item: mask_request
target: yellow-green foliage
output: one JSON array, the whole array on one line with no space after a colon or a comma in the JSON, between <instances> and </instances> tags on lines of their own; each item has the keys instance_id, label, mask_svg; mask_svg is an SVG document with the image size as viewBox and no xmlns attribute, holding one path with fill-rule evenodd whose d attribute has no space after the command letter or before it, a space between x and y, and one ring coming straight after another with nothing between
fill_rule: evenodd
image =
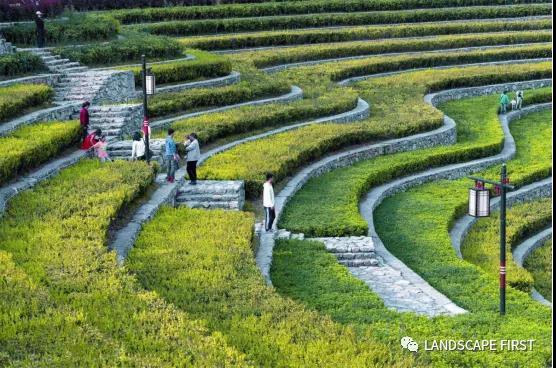
<instances>
[{"instance_id":1,"label":"yellow-green foliage","mask_svg":"<svg viewBox=\"0 0 556 368\"><path fill-rule=\"evenodd\" d=\"M331 124L310 126L244 144L210 158L200 170L200 177L209 179L246 179L247 193L252 196L257 195L264 180L264 172L272 171L278 181L290 175L301 165L322 156L325 153L342 148L348 145L368 141L373 139L394 137L412 134L440 126L443 121L443 114L423 101L423 95L430 91L462 85L467 86L506 82L512 80L535 79L545 75L550 69L550 64L541 63L529 65L473 67L423 71L372 79L358 84L353 87L361 97L372 104L372 113L370 118L363 121L349 124Z\"/></svg>"},{"instance_id":2,"label":"yellow-green foliage","mask_svg":"<svg viewBox=\"0 0 556 368\"><path fill-rule=\"evenodd\" d=\"M533 285L533 276L527 271L514 263L511 250L522 241L550 224L552 219L551 198L519 205L509 209L507 215L507 240L508 244L507 251L507 280L509 285L524 291L529 291ZM496 275L499 267L499 212L489 218L479 219L466 236L462 246L462 253L465 259L478 265L492 274Z\"/></svg>"},{"instance_id":3,"label":"yellow-green foliage","mask_svg":"<svg viewBox=\"0 0 556 368\"><path fill-rule=\"evenodd\" d=\"M9 135L4 137L0 137L0 184L20 173L31 168L35 167L51 158L66 148L77 142L80 135L80 124L76 121L71 121L67 122L54 122L35 124L30 126L26 126L17 130Z\"/></svg>"},{"instance_id":4,"label":"yellow-green foliage","mask_svg":"<svg viewBox=\"0 0 556 368\"><path fill-rule=\"evenodd\" d=\"M299 304L274 292L273 288L266 285L254 261L251 245L254 218L251 214L216 210L210 211L183 208L177 209L165 208L149 223L145 226L129 257L128 268L134 272L145 287L156 292L179 308L198 318L206 319L211 329L221 332L229 343L245 353L254 366L292 367L413 367L411 355L404 356L369 338L358 338L354 330L335 323L328 317L308 310Z\"/></svg>"},{"instance_id":5,"label":"yellow-green foliage","mask_svg":"<svg viewBox=\"0 0 556 368\"><path fill-rule=\"evenodd\" d=\"M11 253L13 263L6 257L0 259L2 263L0 289L5 296L5 285L19 284L13 287L9 302L0 301L0 359L2 365L53 366L131 366L135 367L186 366L245 366L242 355L227 346L223 338L209 333L202 322L192 320L184 313L164 301L155 293L144 291L133 276L117 265L114 252L109 251L106 246L108 227L119 211L151 183L154 175L150 167L143 163L117 162L103 165L96 160L86 160L14 198L0 224L0 252ZM4 272L4 263L10 268Z\"/></svg>"},{"instance_id":6,"label":"yellow-green foliage","mask_svg":"<svg viewBox=\"0 0 556 368\"><path fill-rule=\"evenodd\" d=\"M540 247L534 250L525 261L524 266L531 274L534 280L534 286L537 291L548 300L552 302L552 271L553 267L552 256L552 240L549 239Z\"/></svg>"},{"instance_id":7,"label":"yellow-green foliage","mask_svg":"<svg viewBox=\"0 0 556 368\"><path fill-rule=\"evenodd\" d=\"M0 122L19 115L27 109L41 105L49 101L54 95L54 90L49 86L41 84L17 84L6 87L0 87Z\"/></svg>"}]
</instances>

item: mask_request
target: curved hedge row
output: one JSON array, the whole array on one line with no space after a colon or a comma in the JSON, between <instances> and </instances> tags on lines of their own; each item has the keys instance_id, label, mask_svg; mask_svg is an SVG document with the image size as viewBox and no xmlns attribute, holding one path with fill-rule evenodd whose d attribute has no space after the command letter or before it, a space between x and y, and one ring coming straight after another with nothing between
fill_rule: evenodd
<instances>
[{"instance_id":1,"label":"curved hedge row","mask_svg":"<svg viewBox=\"0 0 556 368\"><path fill-rule=\"evenodd\" d=\"M376 1L354 0L311 0L309 1L296 1L268 2L256 4L235 4L215 6L188 6L157 8L146 8L124 9L110 11L109 14L125 24L132 23L157 22L179 20L189 20L223 18L251 17L334 12L351 12L397 10L449 7L491 5L507 5L507 1L501 0L448 0L444 1L434 0L380 0ZM541 3L545 0L527 0L523 1L512 1L512 4L527 3Z\"/></svg>"},{"instance_id":2,"label":"curved hedge row","mask_svg":"<svg viewBox=\"0 0 556 368\"><path fill-rule=\"evenodd\" d=\"M33 168L46 161L78 141L80 136L80 126L76 120L69 122L51 122L31 125L23 127L4 137L0 137L0 185L19 174L25 171Z\"/></svg>"},{"instance_id":3,"label":"curved hedge row","mask_svg":"<svg viewBox=\"0 0 556 368\"><path fill-rule=\"evenodd\" d=\"M163 60L169 58L182 56L184 52L183 47L174 39L167 37L148 35L132 35L124 39L120 39L107 42L84 45L85 46L68 46L56 48L53 53L88 66L98 66L113 65L132 62L138 64L141 60L141 55L145 55L149 61Z\"/></svg>"},{"instance_id":4,"label":"curved hedge row","mask_svg":"<svg viewBox=\"0 0 556 368\"><path fill-rule=\"evenodd\" d=\"M42 60L39 56L26 52L11 53L13 54L0 55L0 81L6 77L11 77L20 76L31 73L37 73L47 70Z\"/></svg>"},{"instance_id":5,"label":"curved hedge row","mask_svg":"<svg viewBox=\"0 0 556 368\"><path fill-rule=\"evenodd\" d=\"M552 38L551 31L537 31L528 32L492 33L449 36L441 36L423 39L403 39L399 40L393 39L381 40L373 42L363 41L344 43L337 43L322 45L309 45L273 50L241 53L238 57L246 56L259 68L283 64L341 57L371 55L375 54L426 51L440 49L451 49L469 47L522 44L527 43L550 42Z\"/></svg>"},{"instance_id":6,"label":"curved hedge row","mask_svg":"<svg viewBox=\"0 0 556 368\"><path fill-rule=\"evenodd\" d=\"M551 224L552 218L551 198L518 205L511 207L507 213L507 252L506 257L507 282L509 286L522 291L530 293L534 282L533 277L527 270L514 263L511 250L522 241L542 230ZM477 265L492 275L497 275L499 271L499 251L500 243L499 230L500 224L499 211L490 217L482 219L475 223L466 236L462 245L462 253L465 260Z\"/></svg>"},{"instance_id":7,"label":"curved hedge row","mask_svg":"<svg viewBox=\"0 0 556 368\"><path fill-rule=\"evenodd\" d=\"M355 88L363 99L372 103L372 116L364 121L351 124L331 124L305 127L243 144L210 158L200 169L199 178L223 180L241 179L246 181L246 193L253 198L260 193L265 171L274 172L276 182L290 175L303 164L313 161L324 154L355 144L381 139L403 136L436 128L442 125L443 119L441 112L422 102L422 96L429 92L450 87L455 84L469 86L525 79L536 79L548 76L547 71L551 64L539 64L535 65L512 65L492 67L472 67L445 71L421 72L374 79Z\"/></svg>"},{"instance_id":8,"label":"curved hedge row","mask_svg":"<svg viewBox=\"0 0 556 368\"><path fill-rule=\"evenodd\" d=\"M253 259L252 242L254 219L250 213L217 210L209 211L184 208L174 209L164 208L143 229L138 240L129 255L127 267L136 274L144 287L155 292L169 302L197 318L207 320L211 330L221 333L229 343L245 354L247 359L255 366L284 367L413 367L411 355L402 356L398 350L389 349L372 338L360 337L354 329L333 322L327 317L314 312L287 298L282 298L270 287L266 286Z\"/></svg>"},{"instance_id":9,"label":"curved hedge row","mask_svg":"<svg viewBox=\"0 0 556 368\"><path fill-rule=\"evenodd\" d=\"M47 85L39 84L17 84L6 87L0 87L0 122L21 115L28 109L39 106L48 102L54 97L54 90Z\"/></svg>"},{"instance_id":10,"label":"curved hedge row","mask_svg":"<svg viewBox=\"0 0 556 368\"><path fill-rule=\"evenodd\" d=\"M56 44L106 40L115 37L119 30L120 26L118 21L108 16L88 15L71 16L68 20L46 20L45 22L47 47ZM36 45L36 32L34 23L26 23L24 24L18 24L2 28L2 33L5 39L15 44L22 45Z\"/></svg>"},{"instance_id":11,"label":"curved hedge row","mask_svg":"<svg viewBox=\"0 0 556 368\"><path fill-rule=\"evenodd\" d=\"M438 35L452 35L466 33L497 32L508 31L549 30L553 27L550 19L532 19L524 21L483 21L479 22L463 21L417 24L390 25L389 27L373 26L321 29L312 29L281 31L271 31L255 33L189 37L179 39L180 43L187 47L197 48L206 50L237 49L256 47L324 43L391 38L412 37Z\"/></svg>"},{"instance_id":12,"label":"curved hedge row","mask_svg":"<svg viewBox=\"0 0 556 368\"><path fill-rule=\"evenodd\" d=\"M306 119L332 115L348 111L356 107L357 103L357 95L351 91L344 90L314 99L295 101L288 104L273 104L257 106L248 106L223 112L203 115L173 123L171 127L175 129L178 139L192 132L196 132L201 142L205 144L213 142L217 139L239 134L269 129L276 127L283 126ZM163 138L166 134L161 131L156 136Z\"/></svg>"},{"instance_id":13,"label":"curved hedge row","mask_svg":"<svg viewBox=\"0 0 556 368\"><path fill-rule=\"evenodd\" d=\"M525 261L524 266L531 274L533 277L535 289L547 300L552 301L552 271L553 267L552 258L552 240L547 240L542 246L533 251Z\"/></svg>"},{"instance_id":14,"label":"curved hedge row","mask_svg":"<svg viewBox=\"0 0 556 368\"><path fill-rule=\"evenodd\" d=\"M457 135L458 141L454 146L441 147L383 156L360 162L350 167L335 170L310 180L288 203L280 220L279 226L295 232L302 232L309 236L336 236L365 235L368 231L367 221L360 216L358 204L361 198L372 188L399 177L425 170L429 168L475 159L496 154L502 149L503 135L496 112L498 96L485 96L449 102L440 106L442 110L456 121ZM534 148L528 145L532 135L538 136L536 129L526 132L530 125L523 125L513 122L510 130L519 141L518 156ZM526 92L526 104L549 102L552 98L551 87ZM546 158L534 164L524 165L532 167L546 167ZM547 138L546 129L543 129L543 138ZM536 153L542 145L535 145ZM536 156L528 154L529 159ZM543 158L546 153L538 156Z\"/></svg>"},{"instance_id":15,"label":"curved hedge row","mask_svg":"<svg viewBox=\"0 0 556 368\"><path fill-rule=\"evenodd\" d=\"M361 13L342 13L320 14L274 17L215 19L191 21L176 21L126 26L130 29L139 30L161 35L171 35L175 36L255 31L274 29L289 29L311 27L344 26L355 25L408 23L472 19L485 19L509 17L518 17L544 15L551 15L552 8L550 4L531 4L500 7L472 7L406 10L398 11L388 11Z\"/></svg>"},{"instance_id":16,"label":"curved hedge row","mask_svg":"<svg viewBox=\"0 0 556 368\"><path fill-rule=\"evenodd\" d=\"M229 75L232 70L232 64L228 59L221 56L211 54L199 51L193 51L188 53L195 56L196 60L187 60L163 63L159 64L152 64L149 66L156 78L156 84L159 85L182 82L188 82L203 79L214 78ZM141 67L122 67L121 70L131 70L134 74L136 86L142 86Z\"/></svg>"},{"instance_id":17,"label":"curved hedge row","mask_svg":"<svg viewBox=\"0 0 556 368\"><path fill-rule=\"evenodd\" d=\"M0 276L8 272L8 278L0 281L0 293L5 294L4 285L14 283L13 273L18 277L19 287L10 291L9 297L0 301L0 319L2 326L0 337L0 360L7 365L40 366L181 366L203 367L210 366L248 366L242 354L228 345L222 336L208 332L203 321L193 320L154 293L145 291L134 276L117 265L115 254L107 249L106 244L109 226L118 213L152 182L154 175L151 168L143 163L118 162L102 164L96 160L86 160L14 198L0 222ZM11 253L13 263L2 257L5 253ZM10 271L4 271L4 263L12 267ZM29 275L26 280L21 272Z\"/></svg>"},{"instance_id":18,"label":"curved hedge row","mask_svg":"<svg viewBox=\"0 0 556 368\"><path fill-rule=\"evenodd\" d=\"M181 92L163 93L158 94L151 98L148 108L150 116L156 118L184 112L193 112L190 110L230 105L268 96L283 94L290 91L290 87L281 80L266 78L262 80L249 82L244 81L233 85L215 88L202 88L187 90Z\"/></svg>"}]
</instances>

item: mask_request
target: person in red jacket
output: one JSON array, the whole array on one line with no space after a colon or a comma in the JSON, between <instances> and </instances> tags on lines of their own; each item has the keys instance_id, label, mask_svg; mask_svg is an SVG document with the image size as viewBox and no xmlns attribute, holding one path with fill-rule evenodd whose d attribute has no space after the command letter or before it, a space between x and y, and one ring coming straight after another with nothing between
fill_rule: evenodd
<instances>
[{"instance_id":1,"label":"person in red jacket","mask_svg":"<svg viewBox=\"0 0 556 368\"><path fill-rule=\"evenodd\" d=\"M81 133L83 142L86 138L88 134L89 120L89 113L88 109L91 103L87 101L82 104L82 107L80 111L80 123L82 132Z\"/></svg>"},{"instance_id":2,"label":"person in red jacket","mask_svg":"<svg viewBox=\"0 0 556 368\"><path fill-rule=\"evenodd\" d=\"M86 150L90 150L99 142L102 135L102 133L101 129L96 129L95 131L86 136L81 146L81 149Z\"/></svg>"}]
</instances>

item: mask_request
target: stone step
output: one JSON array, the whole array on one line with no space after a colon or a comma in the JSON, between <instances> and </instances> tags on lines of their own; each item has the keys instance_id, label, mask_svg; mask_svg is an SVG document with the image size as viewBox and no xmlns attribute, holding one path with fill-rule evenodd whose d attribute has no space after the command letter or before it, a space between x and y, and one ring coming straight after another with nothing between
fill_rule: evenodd
<instances>
[{"instance_id":1,"label":"stone step","mask_svg":"<svg viewBox=\"0 0 556 368\"><path fill-rule=\"evenodd\" d=\"M67 64L69 63L69 59L65 59L55 58L47 60L44 60L44 58L43 58L43 62L49 67L57 66L61 64Z\"/></svg>"},{"instance_id":2,"label":"stone step","mask_svg":"<svg viewBox=\"0 0 556 368\"><path fill-rule=\"evenodd\" d=\"M238 194L236 193L225 193L221 194L211 193L198 193L200 194L185 193L178 191L176 198L177 203L178 202L228 202L232 201L237 200Z\"/></svg>"},{"instance_id":3,"label":"stone step","mask_svg":"<svg viewBox=\"0 0 556 368\"><path fill-rule=\"evenodd\" d=\"M215 193L219 194L230 193L236 193L245 189L242 181L213 181L207 180L201 182L204 184L195 186L187 185L183 186L179 191L182 195L188 194L211 194Z\"/></svg>"},{"instance_id":4,"label":"stone step","mask_svg":"<svg viewBox=\"0 0 556 368\"><path fill-rule=\"evenodd\" d=\"M238 201L222 202L213 202L215 201L205 202L188 201L186 202L177 202L177 205L184 205L191 208L215 209L221 209L238 210L240 209Z\"/></svg>"},{"instance_id":5,"label":"stone step","mask_svg":"<svg viewBox=\"0 0 556 368\"><path fill-rule=\"evenodd\" d=\"M91 124L89 129L92 130L99 128L102 130L102 134L108 137L118 137L120 134L121 130L119 129L102 129L102 127L97 127Z\"/></svg>"},{"instance_id":6,"label":"stone step","mask_svg":"<svg viewBox=\"0 0 556 368\"><path fill-rule=\"evenodd\" d=\"M339 263L345 266L350 267L362 267L375 266L379 266L379 261L376 259L355 259L351 260L338 260Z\"/></svg>"},{"instance_id":7,"label":"stone step","mask_svg":"<svg viewBox=\"0 0 556 368\"><path fill-rule=\"evenodd\" d=\"M78 66L76 67L66 68L60 71L67 73L76 73L81 72L88 69L87 68L87 67L82 66Z\"/></svg>"},{"instance_id":8,"label":"stone step","mask_svg":"<svg viewBox=\"0 0 556 368\"><path fill-rule=\"evenodd\" d=\"M357 246L341 247L343 246L332 247L326 246L328 252L336 254L337 253L365 253L374 252L375 250L374 246Z\"/></svg>"},{"instance_id":9,"label":"stone step","mask_svg":"<svg viewBox=\"0 0 556 368\"><path fill-rule=\"evenodd\" d=\"M376 259L376 255L375 252L356 252L354 253L334 253L334 254L338 260L353 260L372 259Z\"/></svg>"}]
</instances>

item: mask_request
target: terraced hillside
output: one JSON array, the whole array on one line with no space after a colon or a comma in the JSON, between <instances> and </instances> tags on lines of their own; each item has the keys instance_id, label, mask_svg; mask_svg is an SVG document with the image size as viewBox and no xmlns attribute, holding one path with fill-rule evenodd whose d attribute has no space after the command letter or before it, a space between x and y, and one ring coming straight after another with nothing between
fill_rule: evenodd
<instances>
[{"instance_id":1,"label":"terraced hillside","mask_svg":"<svg viewBox=\"0 0 556 368\"><path fill-rule=\"evenodd\" d=\"M177 1L151 8L118 0L98 3L90 11L76 1L77 11L46 19L48 49L35 49L36 33L26 13L12 13L0 29L0 97L0 367L131 366L148 367L546 367L551 365L550 211L551 187L552 5L538 0L387 0L330 0L278 1L190 6ZM495 179L503 161L517 190L509 194L508 305L505 317L498 314L497 247L497 198L492 201L493 217L475 222L465 215L469 172ZM143 126L140 55L145 55L158 84L148 103L153 163L131 161L131 136ZM108 138L108 152L116 162L101 163L79 148L78 110L84 100L91 101L89 130L100 128ZM448 340L535 340L531 350L438 351L424 348L432 341ZM262 185L268 172L274 173L276 222L272 232L262 230ZM201 146L198 185L188 184L183 143L189 133L197 132ZM164 139L171 126L182 160L173 182L166 181ZM523 109L498 115L500 93L524 90ZM399 345L402 337L411 336L420 348L412 353Z\"/></svg>"}]
</instances>

